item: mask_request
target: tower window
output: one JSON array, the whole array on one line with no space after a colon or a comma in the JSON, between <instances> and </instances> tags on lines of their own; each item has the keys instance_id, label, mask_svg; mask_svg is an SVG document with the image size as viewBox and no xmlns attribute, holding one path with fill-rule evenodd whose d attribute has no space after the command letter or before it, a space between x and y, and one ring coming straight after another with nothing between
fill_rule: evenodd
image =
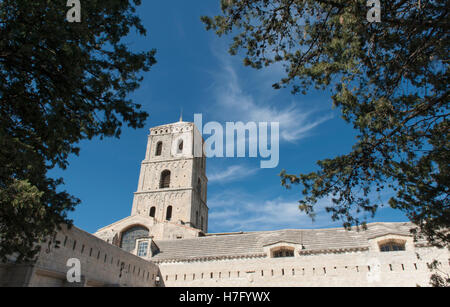
<instances>
[{"instance_id":1,"label":"tower window","mask_svg":"<svg viewBox=\"0 0 450 307\"><path fill-rule=\"evenodd\" d=\"M183 150L183 141L181 140L178 145L178 151L180 154Z\"/></svg>"},{"instance_id":2,"label":"tower window","mask_svg":"<svg viewBox=\"0 0 450 307\"><path fill-rule=\"evenodd\" d=\"M172 206L168 206L166 216L166 220L170 221L172 217Z\"/></svg>"},{"instance_id":3,"label":"tower window","mask_svg":"<svg viewBox=\"0 0 450 307\"><path fill-rule=\"evenodd\" d=\"M156 151L155 155L158 156L160 156L162 152L162 142L158 142L156 147Z\"/></svg>"},{"instance_id":4,"label":"tower window","mask_svg":"<svg viewBox=\"0 0 450 307\"><path fill-rule=\"evenodd\" d=\"M171 175L170 171L166 170L161 173L160 186L160 188L169 188L170 186L170 175Z\"/></svg>"},{"instance_id":5,"label":"tower window","mask_svg":"<svg viewBox=\"0 0 450 307\"><path fill-rule=\"evenodd\" d=\"M115 234L112 240L112 245L119 246L120 246L120 243L118 234Z\"/></svg>"},{"instance_id":6,"label":"tower window","mask_svg":"<svg viewBox=\"0 0 450 307\"><path fill-rule=\"evenodd\" d=\"M155 213L156 209L155 206L152 206L150 210L150 214L149 212L150 217L155 217Z\"/></svg>"}]
</instances>

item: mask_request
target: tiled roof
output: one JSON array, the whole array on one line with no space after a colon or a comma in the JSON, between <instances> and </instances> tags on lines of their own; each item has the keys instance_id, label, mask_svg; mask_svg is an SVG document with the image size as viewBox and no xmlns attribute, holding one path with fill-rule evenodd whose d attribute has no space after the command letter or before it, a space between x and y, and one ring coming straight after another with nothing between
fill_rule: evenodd
<instances>
[{"instance_id":1,"label":"tiled roof","mask_svg":"<svg viewBox=\"0 0 450 307\"><path fill-rule=\"evenodd\" d=\"M343 228L317 229L296 229L254 232L247 232L224 234L209 234L204 237L190 239L172 240L155 240L154 242L160 251L151 258L155 261L184 260L204 259L209 258L244 257L260 256L264 254L264 246L271 245L280 242L299 244L303 245L305 252L312 252L336 250L368 249L368 239L388 234L410 235L409 229L413 226L409 223L373 223L367 225L369 229L357 231L356 229L348 231Z\"/></svg>"}]
</instances>

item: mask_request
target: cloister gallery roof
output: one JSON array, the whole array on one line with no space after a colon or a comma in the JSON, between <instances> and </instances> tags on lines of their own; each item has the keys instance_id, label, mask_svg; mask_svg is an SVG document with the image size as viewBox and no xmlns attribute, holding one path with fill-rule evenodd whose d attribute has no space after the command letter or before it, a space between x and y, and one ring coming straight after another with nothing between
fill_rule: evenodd
<instances>
[{"instance_id":1,"label":"cloister gallery roof","mask_svg":"<svg viewBox=\"0 0 450 307\"><path fill-rule=\"evenodd\" d=\"M358 231L354 228L350 231L340 228L318 229L296 229L254 232L246 232L223 234L209 234L204 237L178 240L154 240L157 250L151 259L156 262L177 261L191 261L204 259L248 257L260 257L266 255L265 247L279 243L295 244L300 247L300 253L340 252L356 250L365 250L369 248L369 239L385 235L405 235L410 236L411 223L372 223L367 225L367 230Z\"/></svg>"}]
</instances>

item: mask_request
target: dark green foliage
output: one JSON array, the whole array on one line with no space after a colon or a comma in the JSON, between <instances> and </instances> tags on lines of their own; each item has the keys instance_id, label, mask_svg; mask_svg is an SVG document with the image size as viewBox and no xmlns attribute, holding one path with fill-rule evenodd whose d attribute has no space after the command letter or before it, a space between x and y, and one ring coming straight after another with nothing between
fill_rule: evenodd
<instances>
[{"instance_id":1,"label":"dark green foliage","mask_svg":"<svg viewBox=\"0 0 450 307\"><path fill-rule=\"evenodd\" d=\"M427 264L429 269L433 273L430 278L430 285L433 287L450 287L450 275L441 269L443 264L436 260L433 260L433 262L429 264Z\"/></svg>"},{"instance_id":2,"label":"dark green foliage","mask_svg":"<svg viewBox=\"0 0 450 307\"><path fill-rule=\"evenodd\" d=\"M390 198L389 205L404 212L432 245L448 246L449 240L450 210L449 189L450 164L448 64L449 47L448 10L446 1L428 1L404 0L382 1L381 23L369 23L366 19L368 8L365 0L222 0L223 15L212 17L201 17L207 28L212 29L219 35L231 34L234 38L230 48L230 54L245 53L244 64L258 69L279 62L284 65L287 75L273 87L292 86L293 93L306 93L310 88L331 89L334 106L341 111L343 119L353 125L359 135L352 151L347 154L319 161L317 171L306 174L291 175L284 171L281 175L282 184L288 188L292 184L302 184L304 197L300 202L300 209L313 217L315 205L320 198L331 197L333 202L327 209L335 220L342 220L346 227L364 224L366 216L373 216L383 202L375 196L383 190L394 190L394 196Z\"/></svg>"},{"instance_id":3,"label":"dark green foliage","mask_svg":"<svg viewBox=\"0 0 450 307\"><path fill-rule=\"evenodd\" d=\"M135 28L139 35L145 35L145 30L135 12L136 6L140 5L140 1L114 0L103 1L97 0L81 1L81 23L70 23L66 21L67 1L41 0L6 0L0 2L0 257L4 260L6 255L17 252L19 261L31 260L38 250L34 244L53 234L58 224L71 222L67 217L67 212L73 210L80 200L58 190L63 180L48 178L47 171L55 167L66 168L68 156L80 152L76 144L83 140L95 137L120 136L122 122L133 128L142 128L148 113L139 110L140 106L127 99L128 94L138 88L144 71L148 71L155 62L154 51L134 53L120 40Z\"/></svg>"}]
</instances>

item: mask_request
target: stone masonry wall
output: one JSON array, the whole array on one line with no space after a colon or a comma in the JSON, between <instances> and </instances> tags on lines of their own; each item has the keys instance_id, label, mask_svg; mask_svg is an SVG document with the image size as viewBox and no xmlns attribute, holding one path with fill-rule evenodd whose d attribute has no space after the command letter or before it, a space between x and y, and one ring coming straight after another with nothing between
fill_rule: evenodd
<instances>
[{"instance_id":1,"label":"stone masonry wall","mask_svg":"<svg viewBox=\"0 0 450 307\"><path fill-rule=\"evenodd\" d=\"M442 262L442 269L449 273L448 251L434 248L417 248L412 251L384 252L366 251L313 255L299 255L295 257L277 258L256 258L221 260L169 263L159 263L161 273L165 286L192 286L196 287L239 286L249 287L254 286L354 286L429 286L430 272L426 265L436 258ZM416 255L416 251L421 255L420 261Z\"/></svg>"},{"instance_id":2,"label":"stone masonry wall","mask_svg":"<svg viewBox=\"0 0 450 307\"><path fill-rule=\"evenodd\" d=\"M55 241L43 244L37 261L34 265L0 264L0 286L137 286L150 287L155 286L159 270L155 264L127 252L75 227L68 229L64 226L61 231L57 233L56 239L59 243L59 248L55 248ZM66 276L68 270L67 261L71 258L76 258L80 260L81 268L81 283L68 283Z\"/></svg>"}]
</instances>

